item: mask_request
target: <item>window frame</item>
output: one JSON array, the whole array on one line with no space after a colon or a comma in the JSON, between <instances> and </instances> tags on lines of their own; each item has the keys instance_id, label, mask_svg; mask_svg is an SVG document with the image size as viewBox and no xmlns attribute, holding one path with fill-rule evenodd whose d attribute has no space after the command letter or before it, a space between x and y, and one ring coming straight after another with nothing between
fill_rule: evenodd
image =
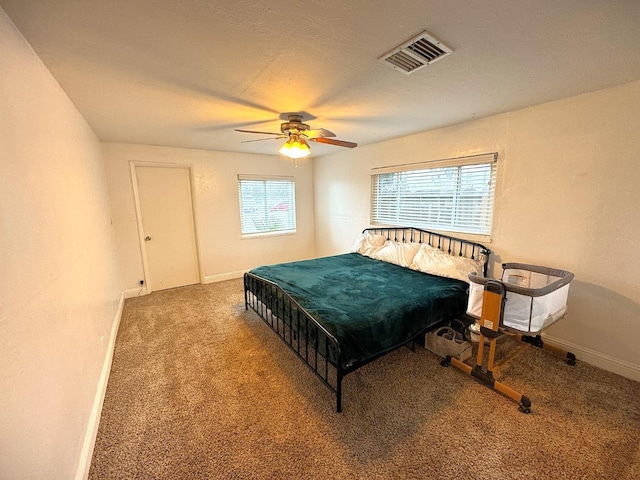
<instances>
[{"instance_id":1,"label":"window frame","mask_svg":"<svg viewBox=\"0 0 640 480\"><path fill-rule=\"evenodd\" d=\"M491 238L495 206L495 195L497 179L497 167L498 153L489 153L385 167L373 168L371 173L370 218L371 225L386 225L403 227L414 227L482 238ZM438 172L441 178L448 175L455 179L450 182L454 187L445 194L441 192L433 194L433 200L442 203L449 197L451 204L448 211L439 207L435 210L442 211L451 219L447 222L434 221L430 214L424 212L432 209L421 206L416 213L417 197L427 197L431 194L424 193L408 195L407 191L403 192L412 181L419 186L437 186L444 188L447 182L439 179L440 183L429 183L437 179ZM487 190L481 192L481 200L471 204L467 203L474 195L463 195L464 182L476 180L478 186L483 184L473 178L476 176L489 175ZM386 175L386 181L400 182L403 184L392 186L386 200L381 200L381 175ZM489 165L489 171L479 173L483 165ZM403 215L402 202L407 209ZM461 202L460 198L466 200L466 204ZM451 169L447 174L443 169ZM412 205L414 210L406 205Z\"/></svg>"},{"instance_id":2,"label":"window frame","mask_svg":"<svg viewBox=\"0 0 640 480\"><path fill-rule=\"evenodd\" d=\"M297 219L296 202L295 177L260 175L248 175L238 174L238 193L241 239L247 239L273 236L290 235L297 233ZM243 199L243 182L262 182L265 186L264 210L265 216L262 220L268 225L268 204L266 190L270 182L274 183L288 184L290 190L284 200L290 200L291 204L288 209L287 222L283 228L269 229L261 230L244 231L247 224L243 205L247 203L246 199Z\"/></svg>"}]
</instances>

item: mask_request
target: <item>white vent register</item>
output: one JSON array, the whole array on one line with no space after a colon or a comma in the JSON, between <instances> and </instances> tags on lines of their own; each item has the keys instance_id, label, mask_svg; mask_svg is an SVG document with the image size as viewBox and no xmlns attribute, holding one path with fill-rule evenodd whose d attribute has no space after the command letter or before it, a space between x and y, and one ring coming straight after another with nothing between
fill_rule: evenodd
<instances>
[{"instance_id":1,"label":"white vent register","mask_svg":"<svg viewBox=\"0 0 640 480\"><path fill-rule=\"evenodd\" d=\"M378 60L386 65L403 73L410 74L452 53L453 50L425 31L392 50L381 57Z\"/></svg>"}]
</instances>

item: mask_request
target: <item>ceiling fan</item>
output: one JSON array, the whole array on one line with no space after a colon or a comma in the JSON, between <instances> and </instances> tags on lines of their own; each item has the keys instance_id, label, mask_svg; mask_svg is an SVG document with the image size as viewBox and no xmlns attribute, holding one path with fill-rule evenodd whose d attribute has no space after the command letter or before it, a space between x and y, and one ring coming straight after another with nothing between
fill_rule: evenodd
<instances>
[{"instance_id":1,"label":"ceiling fan","mask_svg":"<svg viewBox=\"0 0 640 480\"><path fill-rule=\"evenodd\" d=\"M242 141L244 143L275 139L287 139L279 151L282 154L290 158L295 159L306 157L312 152L306 140L349 148L357 147L357 143L335 139L335 134L328 130L322 128L318 129L311 129L309 125L302 122L302 115L294 114L288 115L288 121L281 124L281 132L279 133L237 129L234 131L245 133L250 133L268 135L272 135L273 137Z\"/></svg>"}]
</instances>

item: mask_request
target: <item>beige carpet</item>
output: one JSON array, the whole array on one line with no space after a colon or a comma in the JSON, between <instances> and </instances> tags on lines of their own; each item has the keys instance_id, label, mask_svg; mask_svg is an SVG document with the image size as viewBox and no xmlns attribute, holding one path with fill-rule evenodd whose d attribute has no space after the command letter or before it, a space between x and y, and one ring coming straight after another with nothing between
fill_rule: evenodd
<instances>
[{"instance_id":1,"label":"beige carpet","mask_svg":"<svg viewBox=\"0 0 640 480\"><path fill-rule=\"evenodd\" d=\"M502 368L502 380L532 398L532 414L520 413L515 403L484 387L455 368L440 367L438 357L423 349L400 349L345 377L342 414L335 414L335 398L254 313L244 311L241 279L226 282L173 289L126 301L119 333L90 473L91 479L236 479L375 479L408 478L486 479L597 478L622 479L640 478L640 384L579 362L573 368L548 352L531 347ZM499 349L508 351L512 340L505 339Z\"/></svg>"}]
</instances>

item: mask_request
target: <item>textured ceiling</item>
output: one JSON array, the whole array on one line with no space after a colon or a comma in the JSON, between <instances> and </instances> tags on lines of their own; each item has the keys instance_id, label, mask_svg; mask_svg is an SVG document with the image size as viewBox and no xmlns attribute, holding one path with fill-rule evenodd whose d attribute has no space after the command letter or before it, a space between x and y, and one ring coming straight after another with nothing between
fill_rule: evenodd
<instances>
[{"instance_id":1,"label":"textured ceiling","mask_svg":"<svg viewBox=\"0 0 640 480\"><path fill-rule=\"evenodd\" d=\"M160 0L0 0L0 4L36 51L101 140L226 151L275 154L282 141L240 143L262 137L234 132L234 127L278 132L285 112L302 112L312 128L326 128L336 133L337 138L367 144L516 109L640 79L640 5L639 1L551 0L485 0L481 2L441 0L264 1ZM382 65L377 58L425 29L455 50L453 54L408 76ZM340 147L311 144L315 156L336 152Z\"/></svg>"}]
</instances>

